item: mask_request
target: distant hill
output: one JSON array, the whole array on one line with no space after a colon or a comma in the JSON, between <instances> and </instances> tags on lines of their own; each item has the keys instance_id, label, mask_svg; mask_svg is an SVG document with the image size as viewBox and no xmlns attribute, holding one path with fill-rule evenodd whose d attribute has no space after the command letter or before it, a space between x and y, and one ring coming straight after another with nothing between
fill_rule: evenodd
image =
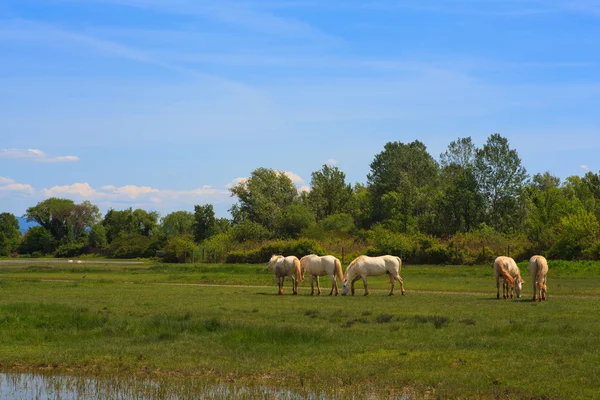
<instances>
[{"instance_id":1,"label":"distant hill","mask_svg":"<svg viewBox=\"0 0 600 400\"><path fill-rule=\"evenodd\" d=\"M27 222L27 218L17 217L17 219L19 222L20 230L23 235L30 227L40 225L34 222Z\"/></svg>"}]
</instances>

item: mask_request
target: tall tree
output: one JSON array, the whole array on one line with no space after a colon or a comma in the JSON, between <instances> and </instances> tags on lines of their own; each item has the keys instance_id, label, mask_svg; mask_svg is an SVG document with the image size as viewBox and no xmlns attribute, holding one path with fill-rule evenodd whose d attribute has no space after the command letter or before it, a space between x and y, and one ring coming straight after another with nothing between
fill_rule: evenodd
<instances>
[{"instance_id":1,"label":"tall tree","mask_svg":"<svg viewBox=\"0 0 600 400\"><path fill-rule=\"evenodd\" d=\"M466 138L459 138L455 141L451 142L446 152L442 153L440 156L440 164L443 168L453 164L464 168L472 166L475 161L476 149L470 136Z\"/></svg>"},{"instance_id":2,"label":"tall tree","mask_svg":"<svg viewBox=\"0 0 600 400\"><path fill-rule=\"evenodd\" d=\"M75 204L72 200L59 198L50 198L38 203L36 206L28 208L25 215L28 222L35 221L50 233L57 243L66 238L69 234L70 230L69 221L75 207Z\"/></svg>"},{"instance_id":3,"label":"tall tree","mask_svg":"<svg viewBox=\"0 0 600 400\"><path fill-rule=\"evenodd\" d=\"M500 231L507 231L514 227L520 219L519 197L527 176L525 168L521 165L521 161L516 150L510 148L508 140L496 132L490 136L482 149L476 149L475 168L480 189L485 198L488 212L488 220L491 226Z\"/></svg>"},{"instance_id":4,"label":"tall tree","mask_svg":"<svg viewBox=\"0 0 600 400\"><path fill-rule=\"evenodd\" d=\"M351 185L345 182L345 173L341 171L336 167L332 167L328 165L323 165L322 169L312 173L311 190L307 195L308 205L315 215L318 221L334 214L347 212L353 196L353 191Z\"/></svg>"},{"instance_id":5,"label":"tall tree","mask_svg":"<svg viewBox=\"0 0 600 400\"><path fill-rule=\"evenodd\" d=\"M426 146L418 140L411 143L390 142L386 144L383 151L375 156L374 160L370 165L371 171L367 177L373 203L373 221L377 222L385 219L398 221L396 230L407 231L411 227L419 228L419 221L429 221L432 214L434 196L431 195L435 190L439 176L439 171L437 163L427 151ZM430 222L421 222L427 224Z\"/></svg>"},{"instance_id":6,"label":"tall tree","mask_svg":"<svg viewBox=\"0 0 600 400\"><path fill-rule=\"evenodd\" d=\"M70 227L71 232L75 239L78 239L85 229L90 228L99 220L101 215L98 207L89 201L85 201L80 204L75 204L68 219L68 224Z\"/></svg>"},{"instance_id":7,"label":"tall tree","mask_svg":"<svg viewBox=\"0 0 600 400\"><path fill-rule=\"evenodd\" d=\"M21 235L18 219L13 214L5 212L0 214L0 256L8 256L17 248Z\"/></svg>"},{"instance_id":8,"label":"tall tree","mask_svg":"<svg viewBox=\"0 0 600 400\"><path fill-rule=\"evenodd\" d=\"M215 230L216 221L214 212L212 204L208 204L203 206L197 205L195 206L193 230L194 234L194 240L199 243L207 239L214 234Z\"/></svg>"},{"instance_id":9,"label":"tall tree","mask_svg":"<svg viewBox=\"0 0 600 400\"><path fill-rule=\"evenodd\" d=\"M162 218L161 223L163 233L168 237L177 236L175 235L193 234L193 227L195 220L194 214L188 211L176 211L169 214Z\"/></svg>"},{"instance_id":10,"label":"tall tree","mask_svg":"<svg viewBox=\"0 0 600 400\"><path fill-rule=\"evenodd\" d=\"M247 220L261 224L271 231L275 231L277 227L277 221L279 214L292 204L298 199L298 192L291 179L282 172L264 168L258 168L252 172L251 177L230 189L232 195L237 196L239 204L232 207L231 212L234 219L237 223Z\"/></svg>"}]
</instances>

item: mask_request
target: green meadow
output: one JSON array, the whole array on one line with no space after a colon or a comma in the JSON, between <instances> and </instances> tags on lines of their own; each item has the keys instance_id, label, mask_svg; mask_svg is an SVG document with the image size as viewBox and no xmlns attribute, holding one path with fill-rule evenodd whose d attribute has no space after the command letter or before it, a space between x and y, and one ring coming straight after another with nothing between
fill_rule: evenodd
<instances>
[{"instance_id":1,"label":"green meadow","mask_svg":"<svg viewBox=\"0 0 600 400\"><path fill-rule=\"evenodd\" d=\"M377 397L495 399L594 399L600 391L600 345L597 338L600 328L600 274L595 264L550 265L547 302L531 303L532 290L525 265L520 265L525 282L523 299L497 300L491 266L404 266L402 272L408 294L388 297L389 284L386 277L369 278L370 297L363 297L362 282L357 282L357 296L327 296L331 282L327 277L320 280L325 295L310 297L308 281L300 284L299 296L291 296L291 282L286 281L286 294L278 296L274 277L261 265L198 264L178 265L148 263L139 265L103 264L51 264L39 259L25 264L0 263L0 367L5 373L22 371L97 377L145 377L176 382L196 381L290 389L302 393L319 393L336 398L373 396Z\"/></svg>"}]
</instances>

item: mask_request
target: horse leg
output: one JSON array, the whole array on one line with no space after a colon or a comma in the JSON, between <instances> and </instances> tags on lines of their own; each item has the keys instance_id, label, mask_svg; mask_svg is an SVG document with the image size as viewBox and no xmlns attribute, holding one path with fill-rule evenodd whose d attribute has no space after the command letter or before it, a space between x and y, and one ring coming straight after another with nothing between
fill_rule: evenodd
<instances>
[{"instance_id":1,"label":"horse leg","mask_svg":"<svg viewBox=\"0 0 600 400\"><path fill-rule=\"evenodd\" d=\"M361 278L359 277L361 276L357 276L352 280L351 285L351 292L353 296L355 293L354 283Z\"/></svg>"},{"instance_id":2,"label":"horse leg","mask_svg":"<svg viewBox=\"0 0 600 400\"><path fill-rule=\"evenodd\" d=\"M496 281L497 293L497 299L501 298L500 297L499 292L499 277L496 277Z\"/></svg>"},{"instance_id":3,"label":"horse leg","mask_svg":"<svg viewBox=\"0 0 600 400\"><path fill-rule=\"evenodd\" d=\"M311 296L315 295L314 294L314 287L313 276L311 273L310 277L311 291Z\"/></svg>"},{"instance_id":4,"label":"horse leg","mask_svg":"<svg viewBox=\"0 0 600 400\"><path fill-rule=\"evenodd\" d=\"M281 277L280 294L284 294L284 286L285 276L283 276Z\"/></svg>"},{"instance_id":5,"label":"horse leg","mask_svg":"<svg viewBox=\"0 0 600 400\"><path fill-rule=\"evenodd\" d=\"M543 300L545 301L547 297L546 278L546 277L544 277L543 282L543 287L541 291L541 295L542 299Z\"/></svg>"},{"instance_id":6,"label":"horse leg","mask_svg":"<svg viewBox=\"0 0 600 400\"><path fill-rule=\"evenodd\" d=\"M297 295L297 283L298 285L297 279L295 279L292 275L291 277L292 283L293 295Z\"/></svg>"},{"instance_id":7,"label":"horse leg","mask_svg":"<svg viewBox=\"0 0 600 400\"><path fill-rule=\"evenodd\" d=\"M363 276L362 278L364 286L365 291L364 296L370 295L369 294L369 293L367 285L367 280L366 276Z\"/></svg>"},{"instance_id":8,"label":"horse leg","mask_svg":"<svg viewBox=\"0 0 600 400\"><path fill-rule=\"evenodd\" d=\"M532 301L536 302L536 296L538 288L534 279L533 286L533 296Z\"/></svg>"},{"instance_id":9,"label":"horse leg","mask_svg":"<svg viewBox=\"0 0 600 400\"><path fill-rule=\"evenodd\" d=\"M403 284L403 279L399 276L401 275L396 275L398 276L394 279L397 279L401 286L401 292L404 297L405 294L405 290Z\"/></svg>"},{"instance_id":10,"label":"horse leg","mask_svg":"<svg viewBox=\"0 0 600 400\"><path fill-rule=\"evenodd\" d=\"M337 291L337 283L335 277L335 275L333 275L332 280L331 290L329 296L333 295L334 285L336 289L336 295L338 294Z\"/></svg>"},{"instance_id":11,"label":"horse leg","mask_svg":"<svg viewBox=\"0 0 600 400\"><path fill-rule=\"evenodd\" d=\"M277 281L278 279L278 287L279 289L278 294L281 295L283 294L283 282L282 277L278 276Z\"/></svg>"},{"instance_id":12,"label":"horse leg","mask_svg":"<svg viewBox=\"0 0 600 400\"><path fill-rule=\"evenodd\" d=\"M394 293L396 278L394 277L390 277L391 286L391 290L388 296L390 296L394 295Z\"/></svg>"},{"instance_id":13,"label":"horse leg","mask_svg":"<svg viewBox=\"0 0 600 400\"><path fill-rule=\"evenodd\" d=\"M318 293L318 295L321 295L322 292L321 291L319 279L319 277L317 274L316 278Z\"/></svg>"}]
</instances>

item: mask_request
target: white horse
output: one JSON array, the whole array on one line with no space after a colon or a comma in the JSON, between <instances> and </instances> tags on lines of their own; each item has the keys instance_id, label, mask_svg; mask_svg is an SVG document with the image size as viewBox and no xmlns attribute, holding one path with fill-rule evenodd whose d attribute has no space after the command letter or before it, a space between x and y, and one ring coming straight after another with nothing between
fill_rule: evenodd
<instances>
[{"instance_id":1,"label":"white horse","mask_svg":"<svg viewBox=\"0 0 600 400\"><path fill-rule=\"evenodd\" d=\"M546 300L546 292L547 288L546 283L548 268L548 264L546 258L542 256L536 255L531 258L528 266L528 270L532 281L533 287L533 301L537 300L536 299L536 294L538 294L539 301Z\"/></svg>"},{"instance_id":2,"label":"white horse","mask_svg":"<svg viewBox=\"0 0 600 400\"><path fill-rule=\"evenodd\" d=\"M388 274L391 284L391 289L390 296L394 294L395 283L396 279L401 285L402 296L406 293L403 284L403 280L400 275L401 265L402 263L400 258L395 256L387 255L376 257L362 256L358 257L350 263L344 275L342 287L342 295L346 295L349 289L350 289L353 296L355 292L354 287L354 283L358 280L362 278L365 291L364 295L367 296L369 293L367 285L367 276L379 276L384 274Z\"/></svg>"},{"instance_id":3,"label":"white horse","mask_svg":"<svg viewBox=\"0 0 600 400\"><path fill-rule=\"evenodd\" d=\"M313 278L315 278L317 283L318 295L321 295L321 290L319 282L319 276L330 276L332 280L332 286L329 296L333 294L334 287L336 296L338 295L338 287L336 277L340 279L340 283L343 279L341 262L335 257L330 255L320 256L313 254L311 254L300 258L302 278L304 280L304 274L308 273L310 278L311 290L311 295L314 295L314 289Z\"/></svg>"},{"instance_id":4,"label":"white horse","mask_svg":"<svg viewBox=\"0 0 600 400\"><path fill-rule=\"evenodd\" d=\"M521 298L522 285L524 282L521 276L520 271L513 258L501 256L494 261L494 273L496 281L497 291L497 297L499 300L499 280L501 276L503 279L503 296L505 299L509 297L509 286L510 288L510 298L512 298L515 291L517 298Z\"/></svg>"},{"instance_id":5,"label":"white horse","mask_svg":"<svg viewBox=\"0 0 600 400\"><path fill-rule=\"evenodd\" d=\"M279 290L279 295L283 294L283 290L284 280L287 275L292 279L293 294L297 296L297 289L298 281L303 282L300 265L300 262L296 256L289 256L285 257L281 255L273 255L268 263L267 270L274 272L278 282Z\"/></svg>"}]
</instances>

